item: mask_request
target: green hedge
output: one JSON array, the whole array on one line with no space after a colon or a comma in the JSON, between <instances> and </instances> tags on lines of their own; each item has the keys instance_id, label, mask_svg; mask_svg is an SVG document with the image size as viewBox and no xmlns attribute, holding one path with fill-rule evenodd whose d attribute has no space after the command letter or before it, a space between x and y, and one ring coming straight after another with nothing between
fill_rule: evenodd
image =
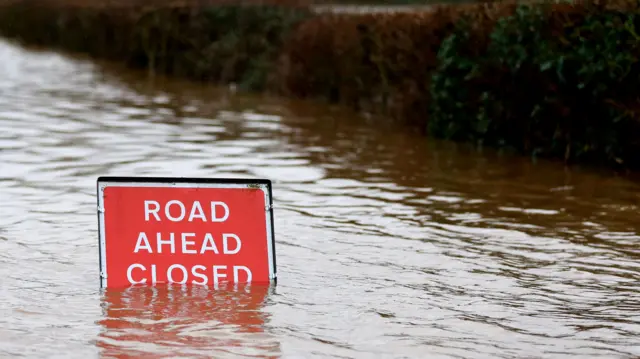
<instances>
[{"instance_id":1,"label":"green hedge","mask_svg":"<svg viewBox=\"0 0 640 359\"><path fill-rule=\"evenodd\" d=\"M97 57L122 61L134 68L144 68L153 73L162 73L218 83L235 83L243 90L263 90L280 48L291 30L298 23L313 14L305 7L262 5L242 5L224 4L199 7L120 7L116 8L91 6L33 6L30 2L24 1L10 6L0 6L0 33L28 44L56 47Z\"/></svg>"},{"instance_id":2,"label":"green hedge","mask_svg":"<svg viewBox=\"0 0 640 359\"><path fill-rule=\"evenodd\" d=\"M640 38L638 31L640 12L636 9L606 9L601 6L589 5L570 7L549 4L533 6L521 4L513 15L499 19L486 39L477 39L469 21L460 21L453 34L443 42L438 55L440 64L431 83L432 98L428 126L429 133L433 136L461 141L472 141L483 145L508 147L533 156L564 159L569 162L584 162L617 166L640 167L640 102L638 82L640 78Z\"/></svg>"}]
</instances>

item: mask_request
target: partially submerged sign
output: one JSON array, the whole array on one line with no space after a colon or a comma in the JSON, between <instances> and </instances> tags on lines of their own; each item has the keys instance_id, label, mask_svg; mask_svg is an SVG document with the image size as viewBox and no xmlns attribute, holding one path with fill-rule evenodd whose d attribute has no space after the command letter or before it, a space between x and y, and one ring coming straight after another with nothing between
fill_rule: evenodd
<instances>
[{"instance_id":1,"label":"partially submerged sign","mask_svg":"<svg viewBox=\"0 0 640 359\"><path fill-rule=\"evenodd\" d=\"M276 280L275 253L271 181L261 179L217 179L138 177L100 177L97 182L99 226L100 274L102 287L126 287L139 284L176 283L180 284L213 286L222 282L245 283L269 283Z\"/></svg>"}]
</instances>

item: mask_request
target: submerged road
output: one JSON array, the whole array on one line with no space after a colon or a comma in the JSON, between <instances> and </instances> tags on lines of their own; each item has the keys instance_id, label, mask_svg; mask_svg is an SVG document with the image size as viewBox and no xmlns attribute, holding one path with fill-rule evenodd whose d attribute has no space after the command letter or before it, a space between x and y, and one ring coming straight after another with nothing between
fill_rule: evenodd
<instances>
[{"instance_id":1,"label":"submerged road","mask_svg":"<svg viewBox=\"0 0 640 359\"><path fill-rule=\"evenodd\" d=\"M145 73L100 65L49 51L34 52L0 40L0 272L0 357L90 358L134 356L138 357L399 358L639 358L640 329L640 184L627 179L584 169L566 169L558 164L512 156L423 138L391 125L372 124L368 120L320 105L261 96L239 95L182 80L148 79ZM276 246L279 286L215 289L205 287L141 288L100 293L95 179L103 175L271 178L274 184Z\"/></svg>"}]
</instances>

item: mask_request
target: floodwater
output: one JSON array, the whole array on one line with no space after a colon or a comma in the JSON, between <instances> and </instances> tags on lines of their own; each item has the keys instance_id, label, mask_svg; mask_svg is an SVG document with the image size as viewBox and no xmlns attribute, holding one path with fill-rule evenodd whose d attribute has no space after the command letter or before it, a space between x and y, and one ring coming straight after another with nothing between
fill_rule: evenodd
<instances>
[{"instance_id":1,"label":"floodwater","mask_svg":"<svg viewBox=\"0 0 640 359\"><path fill-rule=\"evenodd\" d=\"M367 120L326 107L257 96L242 96L175 80L147 80L145 73L122 71L54 53L28 50L0 41L0 351L0 357L67 358L181 357L360 358L630 358L640 356L640 185L629 179L587 169L564 170L561 165L430 141L390 124L372 129ZM99 289L98 245L95 180L101 175L244 177L268 177L274 184L278 285L270 288L143 288L102 293Z\"/></svg>"}]
</instances>

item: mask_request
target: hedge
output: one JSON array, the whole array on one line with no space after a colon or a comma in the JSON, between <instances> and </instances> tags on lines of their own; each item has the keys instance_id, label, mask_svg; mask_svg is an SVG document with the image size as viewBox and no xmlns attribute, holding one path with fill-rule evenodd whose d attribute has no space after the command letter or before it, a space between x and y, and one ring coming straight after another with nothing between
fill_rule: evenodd
<instances>
[{"instance_id":1,"label":"hedge","mask_svg":"<svg viewBox=\"0 0 640 359\"><path fill-rule=\"evenodd\" d=\"M294 1L284 0L239 2L216 0L195 0L179 1L123 0L99 1L89 3L79 0L47 0L41 1L16 0L0 5L0 34L31 45L48 46L86 54L99 58L121 61L134 68L148 69L150 73L160 73L216 83L237 83L241 90L263 90L267 75L273 71L274 60L289 30L299 22L312 15L309 8Z\"/></svg>"},{"instance_id":2,"label":"hedge","mask_svg":"<svg viewBox=\"0 0 640 359\"><path fill-rule=\"evenodd\" d=\"M428 129L433 136L463 141L472 141L492 146L506 146L531 155L550 158L561 158L567 161L640 168L640 102L637 84L640 79L640 39L637 29L640 19L637 4L629 2L610 7L605 4L589 3L572 6L557 4L518 7L514 15L496 20L488 38L474 31L470 22L461 22L440 47L438 69L433 75L430 90L432 96Z\"/></svg>"},{"instance_id":3,"label":"hedge","mask_svg":"<svg viewBox=\"0 0 640 359\"><path fill-rule=\"evenodd\" d=\"M246 90L266 90L301 98L318 98L394 118L423 130L429 136L510 149L531 156L559 159L569 163L586 163L631 169L640 169L640 142L636 139L640 126L640 102L635 85L640 77L639 1L613 1L587 0L571 3L525 3L509 2L434 6L431 11L360 14L315 13L308 3L278 1L242 3L197 0L159 3L145 0L84 4L78 0L57 0L39 1L15 0L0 5L0 33L30 44L51 46L124 62L134 67L216 83L236 82Z\"/></svg>"},{"instance_id":4,"label":"hedge","mask_svg":"<svg viewBox=\"0 0 640 359\"><path fill-rule=\"evenodd\" d=\"M640 99L636 85L640 79L638 22L640 18L637 1L583 1L572 3L521 3L509 2L436 7L432 12L358 15L329 15L305 20L283 50L280 90L289 95L323 98L374 113L381 113L420 127L429 136L507 149L535 157L559 159L569 163L584 163L631 169L640 169Z\"/></svg>"}]
</instances>

